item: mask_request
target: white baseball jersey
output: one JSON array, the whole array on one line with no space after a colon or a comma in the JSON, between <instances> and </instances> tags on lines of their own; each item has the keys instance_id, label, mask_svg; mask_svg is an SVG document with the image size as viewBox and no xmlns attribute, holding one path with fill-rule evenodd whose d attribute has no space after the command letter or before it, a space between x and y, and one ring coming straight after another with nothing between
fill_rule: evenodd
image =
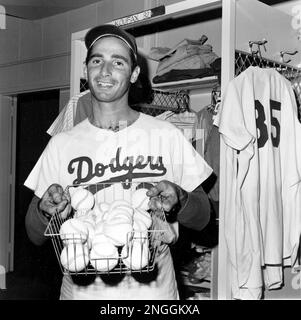
<instances>
[{"instance_id":1,"label":"white baseball jersey","mask_svg":"<svg viewBox=\"0 0 301 320\"><path fill-rule=\"evenodd\" d=\"M140 113L139 118L131 125L117 132L95 127L86 119L68 131L59 133L52 137L35 166L26 180L25 185L34 191L37 196L41 198L49 186L54 183L59 183L64 189L69 185L90 184L89 190L94 194L98 202L104 201L109 203L116 199L125 199L131 191L130 186L132 182L158 182L162 180L170 180L189 192L193 190L211 175L212 170L201 156L194 149L179 129L168 122ZM146 282L137 280L129 274L113 286L97 276L95 281L86 286L77 285L68 275L64 275L61 293L61 299L73 299L77 300L86 299L112 300L127 299L172 300L178 298L177 285L170 252L167 247L159 259L157 276ZM178 229L178 221L172 225L177 237ZM124 182L119 184L115 185L116 182Z\"/></svg>"},{"instance_id":2,"label":"white baseball jersey","mask_svg":"<svg viewBox=\"0 0 301 320\"><path fill-rule=\"evenodd\" d=\"M297 149L301 138L301 127L297 117L297 106L290 82L273 69L262 69L258 67L250 67L230 82L222 100L221 109L215 123L219 128L224 145L222 149L222 161L226 161L223 185L225 189L222 194L224 198L225 222L225 234L232 270L232 291L234 298L260 298L264 281L266 286L270 289L279 287L282 283L282 267L284 259L290 258L291 266L295 263L300 234L300 194L301 168L300 153Z\"/></svg>"}]
</instances>

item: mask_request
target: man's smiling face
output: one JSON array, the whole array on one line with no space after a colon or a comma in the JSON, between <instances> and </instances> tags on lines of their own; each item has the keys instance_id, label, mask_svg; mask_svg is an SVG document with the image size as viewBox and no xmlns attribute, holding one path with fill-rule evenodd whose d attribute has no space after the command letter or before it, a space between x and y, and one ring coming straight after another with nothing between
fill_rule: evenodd
<instances>
[{"instance_id":1,"label":"man's smiling face","mask_svg":"<svg viewBox=\"0 0 301 320\"><path fill-rule=\"evenodd\" d=\"M136 67L132 72L132 64L130 50L126 43L118 38L109 36L99 39L93 46L90 58L87 64L87 76L90 90L95 99L101 102L112 102L125 101L127 104L128 96L128 91L130 84L135 82L139 74L139 67Z\"/></svg>"}]
</instances>

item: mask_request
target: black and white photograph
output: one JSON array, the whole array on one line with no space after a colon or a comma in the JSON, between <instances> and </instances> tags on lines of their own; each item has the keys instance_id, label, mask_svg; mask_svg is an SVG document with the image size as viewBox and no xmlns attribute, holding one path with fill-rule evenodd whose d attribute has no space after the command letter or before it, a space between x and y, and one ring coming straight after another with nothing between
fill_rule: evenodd
<instances>
[{"instance_id":1,"label":"black and white photograph","mask_svg":"<svg viewBox=\"0 0 301 320\"><path fill-rule=\"evenodd\" d=\"M301 0L0 0L0 300L0 304L12 301L42 301L44 310L66 305L63 300L94 301L92 319L118 319L151 316L201 317L204 313L205 303L235 301L301 300ZM34 307L23 305L28 312Z\"/></svg>"}]
</instances>

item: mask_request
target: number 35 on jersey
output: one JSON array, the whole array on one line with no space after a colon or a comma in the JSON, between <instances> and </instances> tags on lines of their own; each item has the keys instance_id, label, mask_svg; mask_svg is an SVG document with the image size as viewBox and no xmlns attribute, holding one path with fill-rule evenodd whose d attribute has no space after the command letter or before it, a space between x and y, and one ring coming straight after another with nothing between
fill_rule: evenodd
<instances>
[{"instance_id":1,"label":"number 35 on jersey","mask_svg":"<svg viewBox=\"0 0 301 320\"><path fill-rule=\"evenodd\" d=\"M270 100L269 107L267 108L264 107L259 100L255 100L256 118L256 125L258 133L258 138L257 140L258 144L258 148L263 148L270 137L272 141L272 145L276 148L279 146L280 140L280 133L281 129L280 125L281 121L281 103L274 100ZM270 125L267 124L268 118L266 114L266 110L269 110L270 120Z\"/></svg>"}]
</instances>

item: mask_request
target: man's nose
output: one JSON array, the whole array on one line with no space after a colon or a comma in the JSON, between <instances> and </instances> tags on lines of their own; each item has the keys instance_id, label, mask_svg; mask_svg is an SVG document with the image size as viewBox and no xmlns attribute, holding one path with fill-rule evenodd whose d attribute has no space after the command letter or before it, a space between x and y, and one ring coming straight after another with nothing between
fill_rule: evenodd
<instances>
[{"instance_id":1,"label":"man's nose","mask_svg":"<svg viewBox=\"0 0 301 320\"><path fill-rule=\"evenodd\" d=\"M110 63L108 62L104 62L101 67L100 71L101 75L106 76L111 74L111 72L112 68Z\"/></svg>"}]
</instances>

